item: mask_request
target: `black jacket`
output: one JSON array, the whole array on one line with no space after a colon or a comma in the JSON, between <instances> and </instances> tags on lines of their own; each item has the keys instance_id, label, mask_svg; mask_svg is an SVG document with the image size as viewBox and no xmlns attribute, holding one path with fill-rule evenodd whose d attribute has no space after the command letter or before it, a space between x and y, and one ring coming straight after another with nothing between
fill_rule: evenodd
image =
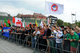
<instances>
[{"instance_id":1,"label":"black jacket","mask_svg":"<svg viewBox=\"0 0 80 53\"><path fill-rule=\"evenodd\" d=\"M50 35L51 37L51 30L49 29L48 28L46 33L47 39Z\"/></svg>"}]
</instances>

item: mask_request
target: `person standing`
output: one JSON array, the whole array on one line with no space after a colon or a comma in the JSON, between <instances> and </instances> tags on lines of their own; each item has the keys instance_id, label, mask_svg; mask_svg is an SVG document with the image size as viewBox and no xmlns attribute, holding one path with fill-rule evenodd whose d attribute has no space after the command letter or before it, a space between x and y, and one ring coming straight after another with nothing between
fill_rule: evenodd
<instances>
[{"instance_id":1,"label":"person standing","mask_svg":"<svg viewBox=\"0 0 80 53\"><path fill-rule=\"evenodd\" d=\"M50 53L50 45L49 36L51 36L51 30L49 26L48 25L46 26L47 30L46 35L47 41L48 49L48 53Z\"/></svg>"},{"instance_id":2,"label":"person standing","mask_svg":"<svg viewBox=\"0 0 80 53\"><path fill-rule=\"evenodd\" d=\"M70 38L69 37L69 33L65 30L67 29L64 29L64 33L63 38L64 42L63 40L63 49L66 50L62 52L65 53L71 53L69 52L70 50L70 41L66 39Z\"/></svg>"},{"instance_id":3,"label":"person standing","mask_svg":"<svg viewBox=\"0 0 80 53\"><path fill-rule=\"evenodd\" d=\"M41 35L40 34L39 28L35 28L35 31L33 32L32 43L32 48L35 48L35 44L37 39L37 35Z\"/></svg>"},{"instance_id":4,"label":"person standing","mask_svg":"<svg viewBox=\"0 0 80 53\"><path fill-rule=\"evenodd\" d=\"M54 48L55 46L56 41L55 43L56 38L55 38L57 33L56 28L56 26L52 26L51 32L51 36L49 36L49 41L50 45L49 43L50 49L50 53L55 53L56 51L55 50L57 49Z\"/></svg>"},{"instance_id":5,"label":"person standing","mask_svg":"<svg viewBox=\"0 0 80 53\"><path fill-rule=\"evenodd\" d=\"M61 31L59 27L57 29L56 40L56 53L62 53L61 48L62 50L62 40L63 39L59 38L63 36L63 32Z\"/></svg>"},{"instance_id":6,"label":"person standing","mask_svg":"<svg viewBox=\"0 0 80 53\"><path fill-rule=\"evenodd\" d=\"M43 40L44 32L45 32L44 27L43 29L40 25L40 31L39 42L39 48L42 52L43 51L45 47L44 46L44 38Z\"/></svg>"},{"instance_id":7,"label":"person standing","mask_svg":"<svg viewBox=\"0 0 80 53\"><path fill-rule=\"evenodd\" d=\"M70 36L69 38L71 46L71 48L70 46L71 52L76 53L77 52L76 48L77 49L79 37L77 33L71 30L70 33L69 37Z\"/></svg>"},{"instance_id":8,"label":"person standing","mask_svg":"<svg viewBox=\"0 0 80 53\"><path fill-rule=\"evenodd\" d=\"M26 35L25 37L26 32L25 28L22 28L21 33L22 33L21 36L21 44L24 44L25 47L26 42L25 41Z\"/></svg>"}]
</instances>

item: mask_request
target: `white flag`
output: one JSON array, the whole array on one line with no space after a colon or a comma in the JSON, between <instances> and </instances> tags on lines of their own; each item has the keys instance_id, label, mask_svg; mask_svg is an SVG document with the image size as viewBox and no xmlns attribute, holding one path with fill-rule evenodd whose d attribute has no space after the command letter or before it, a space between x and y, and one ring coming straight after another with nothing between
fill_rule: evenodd
<instances>
[{"instance_id":1,"label":"white flag","mask_svg":"<svg viewBox=\"0 0 80 53\"><path fill-rule=\"evenodd\" d=\"M15 26L21 26L22 22L21 20L23 19L20 18L15 18Z\"/></svg>"},{"instance_id":2,"label":"white flag","mask_svg":"<svg viewBox=\"0 0 80 53\"><path fill-rule=\"evenodd\" d=\"M61 4L54 3L50 2L46 2L46 13L51 14L62 14L64 9L64 6Z\"/></svg>"},{"instance_id":3,"label":"white flag","mask_svg":"<svg viewBox=\"0 0 80 53\"><path fill-rule=\"evenodd\" d=\"M48 20L47 24L49 25L49 21L50 22L48 17L47 22Z\"/></svg>"},{"instance_id":4,"label":"white flag","mask_svg":"<svg viewBox=\"0 0 80 53\"><path fill-rule=\"evenodd\" d=\"M43 29L43 21L41 21L40 25Z\"/></svg>"},{"instance_id":5,"label":"white flag","mask_svg":"<svg viewBox=\"0 0 80 53\"><path fill-rule=\"evenodd\" d=\"M25 19L23 22L23 27L25 27Z\"/></svg>"}]
</instances>

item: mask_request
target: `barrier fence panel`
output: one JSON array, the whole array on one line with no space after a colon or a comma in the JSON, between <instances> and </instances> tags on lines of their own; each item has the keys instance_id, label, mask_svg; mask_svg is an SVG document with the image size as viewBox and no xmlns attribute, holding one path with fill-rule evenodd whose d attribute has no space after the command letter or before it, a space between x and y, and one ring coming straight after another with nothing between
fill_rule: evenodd
<instances>
[{"instance_id":1,"label":"barrier fence panel","mask_svg":"<svg viewBox=\"0 0 80 53\"><path fill-rule=\"evenodd\" d=\"M43 53L41 52L46 53L44 52L49 53L75 53L75 52L70 51L71 45L70 47L70 43L64 43L64 41L61 43L57 44L55 39L45 39L47 42L47 44L41 43L39 43L39 39L37 39L36 42L35 46L34 53L39 53L37 52ZM76 49L76 53L78 53L79 53L79 47L80 49L79 44L79 42ZM44 48L42 49L41 49L38 47L46 47L46 51ZM43 40L44 42L44 39Z\"/></svg>"},{"instance_id":2,"label":"barrier fence panel","mask_svg":"<svg viewBox=\"0 0 80 53\"><path fill-rule=\"evenodd\" d=\"M78 42L77 52L75 53L80 53L80 42Z\"/></svg>"},{"instance_id":3,"label":"barrier fence panel","mask_svg":"<svg viewBox=\"0 0 80 53\"><path fill-rule=\"evenodd\" d=\"M71 46L70 45L70 41L69 43L67 39L67 41L63 41L62 43L56 43L56 39L55 38L45 39L44 39L41 37L35 36L37 37L35 41L33 39L33 35L31 34L25 34L25 35L22 39L21 33L17 33L13 32L12 34L11 32L9 39L11 42L18 43L20 45L21 45L33 48L34 52L32 53L73 53L75 52L71 52L70 48ZM80 53L80 43L79 41L76 49L76 53ZM0 37L2 38L1 35L2 37L2 33L0 33ZM34 49L33 47L34 45Z\"/></svg>"}]
</instances>

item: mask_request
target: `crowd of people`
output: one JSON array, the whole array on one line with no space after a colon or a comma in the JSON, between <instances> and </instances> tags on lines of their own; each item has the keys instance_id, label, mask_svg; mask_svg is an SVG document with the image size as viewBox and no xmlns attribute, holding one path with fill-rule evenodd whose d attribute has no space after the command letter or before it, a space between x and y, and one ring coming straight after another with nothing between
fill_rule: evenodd
<instances>
[{"instance_id":1,"label":"crowd of people","mask_svg":"<svg viewBox=\"0 0 80 53\"><path fill-rule=\"evenodd\" d=\"M27 37L28 41L25 41L24 44L26 44L30 46L34 49L35 48L37 48L41 51L47 51L49 53L80 53L79 51L80 49L80 43L79 45L80 39L79 41L80 37L80 28L77 26L73 27L69 26L57 26L55 25L51 26L44 24L43 25L43 26L36 27L36 26L30 24L30 26L28 27L23 28L25 27L11 27L10 34L11 37L12 33L15 34L12 32L21 33L21 39L20 37L21 41L20 40L21 44L23 44L23 41L21 40L25 40L27 35L28 37L29 35L28 39ZM20 34L18 34L17 36L17 40L19 38Z\"/></svg>"}]
</instances>

